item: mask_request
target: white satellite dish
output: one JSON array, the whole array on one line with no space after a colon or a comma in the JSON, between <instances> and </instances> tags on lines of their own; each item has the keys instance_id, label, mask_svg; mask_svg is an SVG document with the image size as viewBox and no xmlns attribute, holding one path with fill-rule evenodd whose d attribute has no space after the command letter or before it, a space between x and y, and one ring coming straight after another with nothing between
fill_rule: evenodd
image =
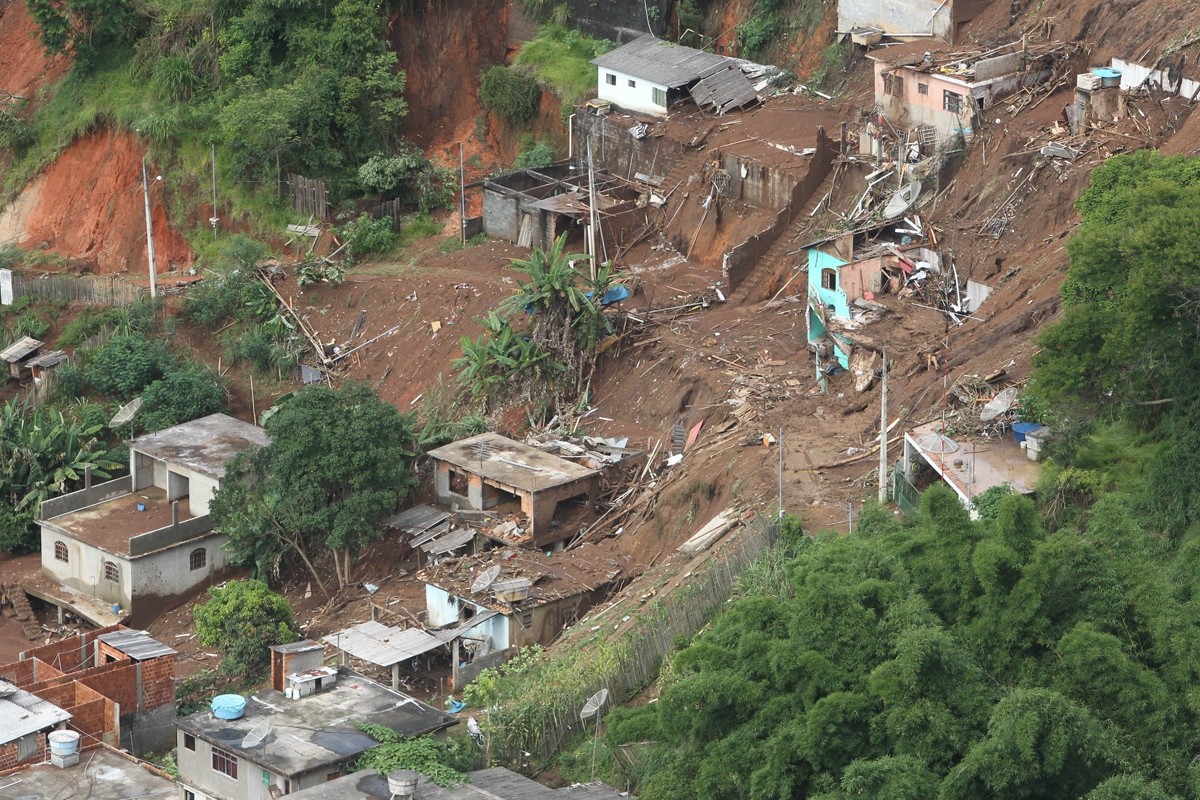
<instances>
[{"instance_id":1,"label":"white satellite dish","mask_svg":"<svg viewBox=\"0 0 1200 800\"><path fill-rule=\"evenodd\" d=\"M608 695L608 689L605 688L600 690L589 698L581 710L580 714L581 720L587 720L598 714L606 702Z\"/></svg>"},{"instance_id":2,"label":"white satellite dish","mask_svg":"<svg viewBox=\"0 0 1200 800\"><path fill-rule=\"evenodd\" d=\"M1018 390L1014 387L1002 391L984 405L980 415L981 421L988 422L1009 411L1018 400Z\"/></svg>"},{"instance_id":3,"label":"white satellite dish","mask_svg":"<svg viewBox=\"0 0 1200 800\"><path fill-rule=\"evenodd\" d=\"M255 747L264 742L270 732L270 725L269 721L257 723L244 738L242 742L242 749L248 749Z\"/></svg>"},{"instance_id":4,"label":"white satellite dish","mask_svg":"<svg viewBox=\"0 0 1200 800\"><path fill-rule=\"evenodd\" d=\"M495 582L501 571L500 565L493 565L478 576L471 587L471 593L477 593L484 592Z\"/></svg>"},{"instance_id":5,"label":"white satellite dish","mask_svg":"<svg viewBox=\"0 0 1200 800\"><path fill-rule=\"evenodd\" d=\"M143 398L139 396L130 401L119 409L119 410L109 422L108 427L114 429L130 423L139 411L143 403Z\"/></svg>"}]
</instances>

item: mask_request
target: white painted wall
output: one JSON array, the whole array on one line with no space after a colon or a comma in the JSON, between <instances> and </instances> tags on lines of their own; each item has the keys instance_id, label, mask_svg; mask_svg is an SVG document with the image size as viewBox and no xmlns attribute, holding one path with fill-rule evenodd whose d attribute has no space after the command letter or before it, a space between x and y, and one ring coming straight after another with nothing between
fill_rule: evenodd
<instances>
[{"instance_id":1,"label":"white painted wall","mask_svg":"<svg viewBox=\"0 0 1200 800\"><path fill-rule=\"evenodd\" d=\"M108 553L43 526L41 538L41 560L43 571L56 582L107 603L118 603L125 609L133 608L131 604L133 579L129 560ZM104 561L111 561L117 565L120 579L117 583L104 579ZM60 541L67 545L69 561L65 564L55 558L55 543Z\"/></svg>"},{"instance_id":2,"label":"white painted wall","mask_svg":"<svg viewBox=\"0 0 1200 800\"><path fill-rule=\"evenodd\" d=\"M667 113L666 103L658 104L654 102L654 89L660 89L665 95L669 92L666 87L607 68L598 67L598 98L610 102L622 109L664 117ZM615 79L615 85L609 82L609 75Z\"/></svg>"},{"instance_id":3,"label":"white painted wall","mask_svg":"<svg viewBox=\"0 0 1200 800\"><path fill-rule=\"evenodd\" d=\"M460 623L460 608L465 605L473 608L476 614L482 614L488 609L453 595L438 587L426 583L427 623L430 628L435 628ZM491 639L491 650L502 650L510 647L509 618L502 614L497 614L469 631L467 635L480 638L487 637Z\"/></svg>"}]
</instances>

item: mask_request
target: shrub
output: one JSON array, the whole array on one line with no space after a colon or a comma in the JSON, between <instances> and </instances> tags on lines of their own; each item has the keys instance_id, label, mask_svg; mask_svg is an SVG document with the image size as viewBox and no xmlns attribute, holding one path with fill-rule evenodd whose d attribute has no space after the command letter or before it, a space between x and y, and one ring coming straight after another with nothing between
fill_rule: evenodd
<instances>
[{"instance_id":1,"label":"shrub","mask_svg":"<svg viewBox=\"0 0 1200 800\"><path fill-rule=\"evenodd\" d=\"M195 626L198 637L203 644L223 648L226 656L221 665L221 672L254 675L268 664L270 646L297 641L298 633L292 610L286 599L274 592L262 580L231 580L223 587L209 588L209 601L194 607Z\"/></svg>"},{"instance_id":2,"label":"shrub","mask_svg":"<svg viewBox=\"0 0 1200 800\"><path fill-rule=\"evenodd\" d=\"M509 122L520 124L528 122L536 117L540 105L541 89L536 80L520 71L510 67L496 66L484 73L481 84L481 97L487 107Z\"/></svg>"},{"instance_id":3,"label":"shrub","mask_svg":"<svg viewBox=\"0 0 1200 800\"><path fill-rule=\"evenodd\" d=\"M369 215L363 214L353 219L341 227L340 232L346 244L347 255L356 258L365 254L384 252L390 249L394 243L393 222L390 218L372 219Z\"/></svg>"},{"instance_id":4,"label":"shrub","mask_svg":"<svg viewBox=\"0 0 1200 800\"><path fill-rule=\"evenodd\" d=\"M194 363L184 363L170 370L165 377L150 384L142 395L143 403L139 416L140 425L147 431L156 431L211 414L226 411L228 407L222 386L213 374L206 368Z\"/></svg>"},{"instance_id":5,"label":"shrub","mask_svg":"<svg viewBox=\"0 0 1200 800\"><path fill-rule=\"evenodd\" d=\"M535 142L530 137L523 142L523 148L514 161L514 167L518 169L531 169L550 165L554 160L554 151L552 145L543 141Z\"/></svg>"},{"instance_id":6,"label":"shrub","mask_svg":"<svg viewBox=\"0 0 1200 800\"><path fill-rule=\"evenodd\" d=\"M7 111L0 110L0 149L6 149L16 152L20 152L31 143L32 137L28 125L19 117Z\"/></svg>"},{"instance_id":7,"label":"shrub","mask_svg":"<svg viewBox=\"0 0 1200 800\"><path fill-rule=\"evenodd\" d=\"M86 393L88 385L84 369L78 363L68 363L60 365L54 372L53 383L53 390L57 400L66 401L81 397Z\"/></svg>"},{"instance_id":8,"label":"shrub","mask_svg":"<svg viewBox=\"0 0 1200 800\"><path fill-rule=\"evenodd\" d=\"M87 382L102 394L122 400L128 400L139 393L153 382L163 378L176 361L164 342L145 338L137 335L114 336L101 347L94 351L86 368Z\"/></svg>"},{"instance_id":9,"label":"shrub","mask_svg":"<svg viewBox=\"0 0 1200 800\"><path fill-rule=\"evenodd\" d=\"M25 336L40 339L50 330L50 324L35 311L31 309L21 314L17 319L13 329L12 339L18 339Z\"/></svg>"}]
</instances>

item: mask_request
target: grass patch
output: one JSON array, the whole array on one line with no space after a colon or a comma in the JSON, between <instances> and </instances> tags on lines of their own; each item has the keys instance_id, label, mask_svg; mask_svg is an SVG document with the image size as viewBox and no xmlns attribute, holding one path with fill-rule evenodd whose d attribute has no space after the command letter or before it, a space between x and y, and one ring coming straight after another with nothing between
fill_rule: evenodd
<instances>
[{"instance_id":1,"label":"grass patch","mask_svg":"<svg viewBox=\"0 0 1200 800\"><path fill-rule=\"evenodd\" d=\"M596 88L596 71L590 60L614 48L616 44L609 40L592 38L574 30L555 25L547 25L540 30L537 38L525 44L514 61L514 65L525 68L546 86L568 107L576 103Z\"/></svg>"}]
</instances>

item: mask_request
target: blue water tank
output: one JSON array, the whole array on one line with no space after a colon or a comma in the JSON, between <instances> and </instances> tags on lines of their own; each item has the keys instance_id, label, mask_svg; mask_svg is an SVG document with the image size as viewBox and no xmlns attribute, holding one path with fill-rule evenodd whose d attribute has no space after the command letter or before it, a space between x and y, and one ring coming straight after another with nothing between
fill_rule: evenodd
<instances>
[{"instance_id":1,"label":"blue water tank","mask_svg":"<svg viewBox=\"0 0 1200 800\"><path fill-rule=\"evenodd\" d=\"M1019 444L1025 441L1027 434L1036 430L1042 427L1039 423L1023 422L1018 422L1013 424L1012 428L1015 442Z\"/></svg>"},{"instance_id":2,"label":"blue water tank","mask_svg":"<svg viewBox=\"0 0 1200 800\"><path fill-rule=\"evenodd\" d=\"M211 703L211 710L214 716L219 719L230 720L237 719L243 716L246 703L246 699L236 694L223 694L215 697Z\"/></svg>"}]
</instances>

